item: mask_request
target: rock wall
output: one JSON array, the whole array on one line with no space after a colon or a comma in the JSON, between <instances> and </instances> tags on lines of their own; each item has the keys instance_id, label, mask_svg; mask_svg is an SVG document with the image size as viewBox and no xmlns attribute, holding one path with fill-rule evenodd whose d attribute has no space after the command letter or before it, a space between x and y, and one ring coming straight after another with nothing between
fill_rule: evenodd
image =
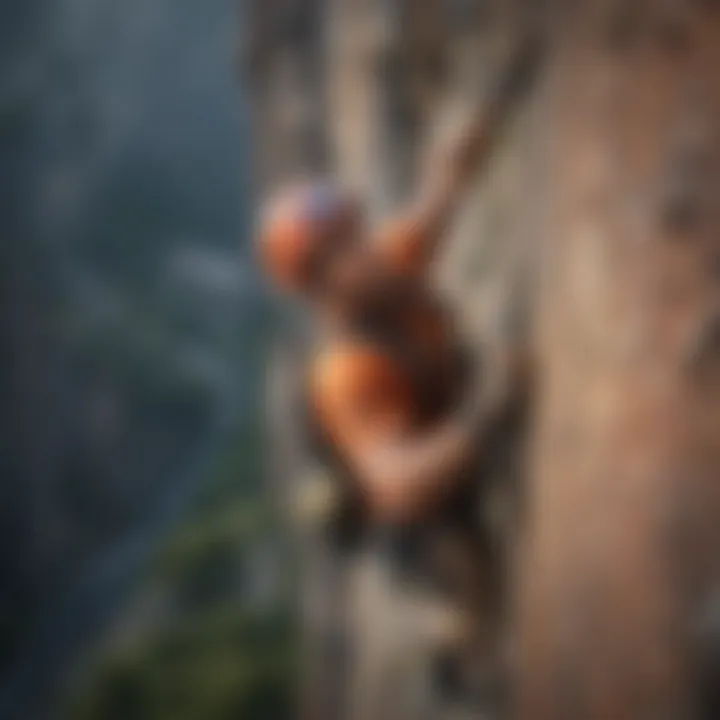
<instances>
[{"instance_id":1,"label":"rock wall","mask_svg":"<svg viewBox=\"0 0 720 720\"><path fill-rule=\"evenodd\" d=\"M245 4L242 68L252 107L257 197L258 201L279 184L304 173L331 173L366 196L373 221L387 216L412 195L419 174L427 171L427 151L470 105L480 105L522 31L529 28L533 18L519 6L481 2L446 3L435 0L388 2L349 0L300 2L267 0ZM427 623L414 598L401 594L372 557L355 558L352 567L331 557L311 533L295 528L295 546L301 548L305 592L305 647L302 713L309 718L421 717L444 717L450 710L436 704L429 678L428 642L419 628ZM490 169L477 183L437 274L440 289L455 302L470 341L477 347L516 341L528 307L528 290L530 204L525 198L532 179L527 171L533 102L531 93L504 129ZM274 488L279 497L291 496L302 479L303 448L301 434L288 409L294 360L287 348L279 348L270 377L271 423L278 447ZM517 473L517 469L506 463L500 474Z\"/></svg>"},{"instance_id":2,"label":"rock wall","mask_svg":"<svg viewBox=\"0 0 720 720\"><path fill-rule=\"evenodd\" d=\"M630 4L608 0L536 3L335 0L324 3L250 2L266 19L254 42L265 51L251 74L268 80L254 95L259 152L280 146L270 115L295 124L286 136L317 150L311 160L367 193L375 217L391 212L410 192L433 135L452 125L454 110L481 97L511 36L524 26L539 32L550 50L546 65L523 109L509 122L489 172L479 179L440 271L442 288L454 297L472 342L485 349L521 341L531 345L537 360L526 514L520 535L519 600L514 621L520 718L643 718L700 716L699 678L707 681L694 627L710 610L718 579L718 512L717 275L717 176L720 118L711 68L717 66L718 13L714 3L650 0ZM386 595L373 606L368 626L390 627L404 613ZM271 181L261 180L260 195L278 178L296 173L302 148L281 153ZM445 716L419 693L415 700L431 718ZM392 675L379 661L371 686ZM296 94L314 111L290 112ZM294 90L287 89L288 63L294 67ZM382 717L382 701L364 716ZM316 717L343 717L337 710Z\"/></svg>"},{"instance_id":3,"label":"rock wall","mask_svg":"<svg viewBox=\"0 0 720 720\"><path fill-rule=\"evenodd\" d=\"M537 399L535 450L530 481L532 511L520 617L520 718L601 718L716 717L699 682L707 672L717 688L717 655L703 656L719 639L705 634L717 612L720 507L720 355L707 340L718 328L718 279L710 268L710 258L718 256L718 182L720 166L720 94L713 68L718 66L720 18L716 4L689 2L583 2L564 16L543 111L547 217L537 322L537 349L541 378Z\"/></svg>"}]
</instances>

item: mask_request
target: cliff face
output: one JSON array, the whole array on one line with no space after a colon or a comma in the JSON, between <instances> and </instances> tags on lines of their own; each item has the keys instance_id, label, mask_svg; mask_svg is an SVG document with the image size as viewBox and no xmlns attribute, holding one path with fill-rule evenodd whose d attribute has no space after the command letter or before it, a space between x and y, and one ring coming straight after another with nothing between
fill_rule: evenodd
<instances>
[{"instance_id":1,"label":"cliff face","mask_svg":"<svg viewBox=\"0 0 720 720\"><path fill-rule=\"evenodd\" d=\"M453 109L481 96L512 33L529 24L545 36L551 54L524 107L509 123L489 173L478 184L457 227L441 272L443 289L454 297L470 337L481 347L520 341L530 343L537 359L530 468L524 480L529 502L522 526L516 616L520 711L522 717L655 718L661 710L689 717L697 706L698 650L689 628L705 611L718 577L718 434L717 272L717 214L709 197L717 197L720 116L710 68L717 66L718 13L711 3L649 1L631 4L594 0L573 4L548 2L539 16L534 4L463 2L266 2L247 3L253 41L246 56L254 110L259 196L300 170L331 170L366 193L375 217L392 211L410 192L432 135L452 122ZM388 599L378 602L377 614L392 613Z\"/></svg>"},{"instance_id":2,"label":"cliff face","mask_svg":"<svg viewBox=\"0 0 720 720\"><path fill-rule=\"evenodd\" d=\"M509 58L520 33L530 26L531 17L509 9L493 9L485 3L339 1L335 2L246 2L242 67L249 91L255 156L255 189L259 201L278 185L305 173L332 173L365 196L373 222L387 216L412 195L419 173L427 171L427 151L470 105L479 104ZM426 694L428 718L444 716L449 710L430 697L426 676L433 652L415 630L425 624L414 598L403 596L372 557L340 562L312 537L299 530L297 547L303 548L306 646L303 717L415 717L417 698ZM532 87L503 129L490 168L471 193L437 275L439 290L454 302L469 341L477 349L521 342L527 330L533 260L529 233L533 230L533 174L529 172L536 95ZM287 497L303 479L302 430L287 409L295 360L281 351L270 378L277 489ZM520 457L498 464L497 486L515 487ZM502 513L509 509L506 495L498 491L494 508ZM495 521L506 530L510 519L499 514Z\"/></svg>"},{"instance_id":3,"label":"cliff face","mask_svg":"<svg viewBox=\"0 0 720 720\"><path fill-rule=\"evenodd\" d=\"M522 718L631 718L716 716L700 686L709 678L717 688L717 654L709 664L703 645L717 646L717 636L703 637L717 611L720 493L720 357L717 344L707 340L718 331L718 278L708 263L720 252L717 205L720 188L720 94L710 69L718 64L720 16L716 5L690 2L621 4L587 1L563 18L546 104L545 227L550 233L541 239L544 257L537 323L537 353L541 363L535 422L535 453L529 485L532 511L520 617ZM560 691L553 683L559 675L567 685Z\"/></svg>"}]
</instances>

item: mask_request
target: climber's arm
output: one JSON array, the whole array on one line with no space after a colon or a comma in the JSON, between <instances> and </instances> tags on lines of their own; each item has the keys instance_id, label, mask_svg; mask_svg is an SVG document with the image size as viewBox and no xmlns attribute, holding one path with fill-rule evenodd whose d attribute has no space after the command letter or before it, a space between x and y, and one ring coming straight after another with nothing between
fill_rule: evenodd
<instances>
[{"instance_id":1,"label":"climber's arm","mask_svg":"<svg viewBox=\"0 0 720 720\"><path fill-rule=\"evenodd\" d=\"M507 63L479 109L471 112L460 130L447 146L440 147L432 156L420 184L418 195L409 208L402 212L381 237L388 256L404 269L422 273L427 269L439 250L449 226L474 179L486 165L496 144L498 133L505 124L523 91L529 86L531 75L539 65L540 48L535 39L523 36L517 43Z\"/></svg>"},{"instance_id":2,"label":"climber's arm","mask_svg":"<svg viewBox=\"0 0 720 720\"><path fill-rule=\"evenodd\" d=\"M453 419L425 435L365 442L361 440L347 444L347 453L353 468L359 477L371 511L375 518L391 522L402 522L422 517L452 492L475 453L474 434L471 427L466 423Z\"/></svg>"},{"instance_id":3,"label":"climber's arm","mask_svg":"<svg viewBox=\"0 0 720 720\"><path fill-rule=\"evenodd\" d=\"M404 270L419 273L425 272L435 258L452 221L473 178L489 153L490 135L487 123L481 118L476 118L467 123L464 130L455 138L450 146L439 151L422 181L417 198L393 220L387 225L378 243L392 263Z\"/></svg>"}]
</instances>

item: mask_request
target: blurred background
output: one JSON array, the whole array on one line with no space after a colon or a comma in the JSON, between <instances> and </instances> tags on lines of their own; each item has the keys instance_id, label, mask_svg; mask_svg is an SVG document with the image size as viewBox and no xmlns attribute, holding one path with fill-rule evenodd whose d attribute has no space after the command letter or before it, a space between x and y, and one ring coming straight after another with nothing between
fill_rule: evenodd
<instances>
[{"instance_id":1,"label":"blurred background","mask_svg":"<svg viewBox=\"0 0 720 720\"><path fill-rule=\"evenodd\" d=\"M246 114L235 70L239 6L232 0L30 0L3 4L0 13L1 291L0 574L0 716L3 720L284 717L291 642L271 521L261 491L263 444L258 406L263 341L273 319L248 259L249 215Z\"/></svg>"},{"instance_id":2,"label":"blurred background","mask_svg":"<svg viewBox=\"0 0 720 720\"><path fill-rule=\"evenodd\" d=\"M257 202L299 172L335 173L366 197L371 220L388 215L411 196L434 142L471 108L487 107L488 92L518 38L539 48L535 72L502 125L484 173L470 191L438 270L437 285L454 304L467 346L475 354L523 346L539 359L530 417L533 452L525 464L525 422L512 423L493 446L482 481L522 507L518 514L499 512L499 534L513 602L499 609L497 665L515 661L517 695L497 695L498 708L517 698L522 718L638 718L720 716L720 484L718 242L720 175L720 18L716 3L673 0L555 2L549 0L25 0L0 7L0 720L285 720L301 705L304 720L340 720L348 711L399 719L478 717L477 708L432 705L428 679L436 648L421 651L395 577L346 584L363 558L338 559L276 499L301 497L309 456L282 396L292 384L293 349L276 342L298 319L272 304L253 261L250 241Z\"/></svg>"}]
</instances>

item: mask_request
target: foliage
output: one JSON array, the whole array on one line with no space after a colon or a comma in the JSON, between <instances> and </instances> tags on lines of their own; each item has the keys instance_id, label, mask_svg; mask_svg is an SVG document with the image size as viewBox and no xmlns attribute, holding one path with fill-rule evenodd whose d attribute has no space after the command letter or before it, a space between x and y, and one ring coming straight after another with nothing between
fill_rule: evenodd
<instances>
[{"instance_id":1,"label":"foliage","mask_svg":"<svg viewBox=\"0 0 720 720\"><path fill-rule=\"evenodd\" d=\"M232 605L211 609L178 623L148 639L140 648L105 662L97 671L96 678L87 692L78 698L69 715L75 720L187 720L269 719L288 717L291 691L288 679L291 675L292 656L290 626L285 616L273 614L267 615L245 612Z\"/></svg>"},{"instance_id":2,"label":"foliage","mask_svg":"<svg viewBox=\"0 0 720 720\"><path fill-rule=\"evenodd\" d=\"M148 568L137 594L154 592L166 598L161 614L153 618L138 640L126 647L111 647L92 668L69 703L65 716L66 720L183 720L278 719L290 716L295 645L291 613L283 593L262 608L246 601L251 579L244 571L248 556L272 536L272 517L267 506L258 499L258 480L261 469L260 451L254 427L240 432L216 460L193 516L170 537Z\"/></svg>"}]
</instances>

